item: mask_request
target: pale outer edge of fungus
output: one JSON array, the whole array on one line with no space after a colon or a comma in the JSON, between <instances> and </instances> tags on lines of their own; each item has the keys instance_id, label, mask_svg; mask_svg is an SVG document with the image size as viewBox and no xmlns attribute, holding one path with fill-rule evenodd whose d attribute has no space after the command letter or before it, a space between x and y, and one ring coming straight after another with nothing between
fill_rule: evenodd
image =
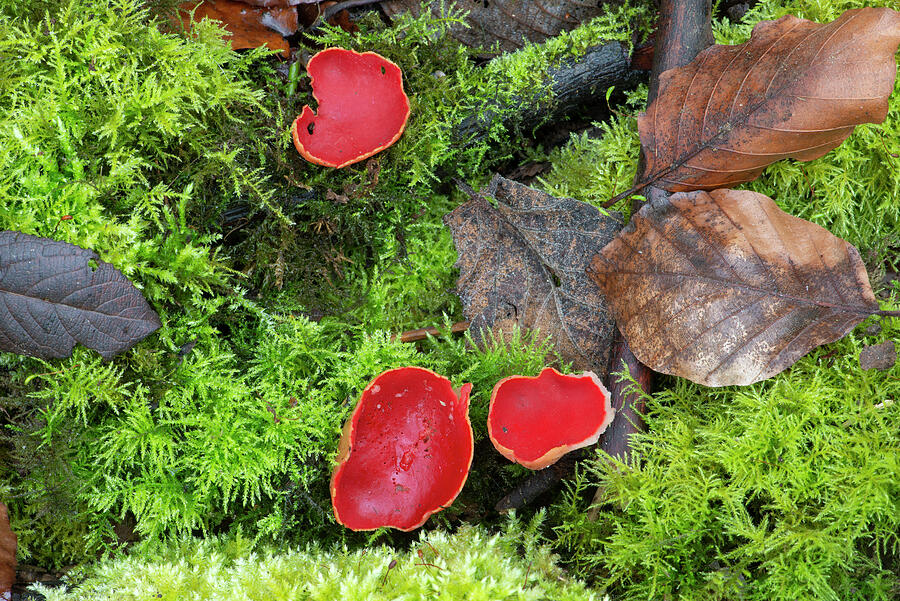
<instances>
[{"instance_id":1,"label":"pale outer edge of fungus","mask_svg":"<svg viewBox=\"0 0 900 601\"><path fill-rule=\"evenodd\" d=\"M610 394L597 375L590 371L585 371L580 374L562 374L553 368L544 368L541 373L549 369L558 375L565 377L590 378L604 395L605 401L605 416L594 432L587 439L572 445L562 445L552 448L540 457L534 460L524 460L517 457L514 451L498 443L493 434L491 423L491 417L497 392L502 384L508 380L515 379L537 379L541 376L510 376L499 381L495 386L492 392L487 424L489 437L494 446L504 457L529 469L538 470L548 467L556 462L563 456L577 449L592 445L598 441L600 436L607 428L615 416L615 411L611 404Z\"/></svg>"},{"instance_id":2,"label":"pale outer edge of fungus","mask_svg":"<svg viewBox=\"0 0 900 601\"><path fill-rule=\"evenodd\" d=\"M319 165L339 169L361 161L382 151L393 145L404 133L411 111L409 98L403 87L403 73L401 68L394 62L374 52L370 51L359 53L355 51L337 47L333 47L321 51L311 58L310 63L321 55L333 50L339 50L352 53L360 56L373 55L383 60L397 68L401 75L401 91L405 100L406 112L402 125L395 136L385 144L367 153L349 159L339 164L333 164L313 156L306 149L300 140L297 131L297 124L308 111L314 115L318 115L309 105L305 105L302 112L293 122L291 128L291 136L296 149L307 161ZM321 102L315 92L314 78L310 75L310 82L317 105Z\"/></svg>"},{"instance_id":3,"label":"pale outer edge of fungus","mask_svg":"<svg viewBox=\"0 0 900 601\"><path fill-rule=\"evenodd\" d=\"M402 369L416 369L426 372L449 382L448 378L429 369L415 366L409 366L387 370L377 376L368 384L360 395L360 399L351 415L347 420L343 428L330 484L332 506L336 520L342 525L353 531L373 530L378 528L366 529L355 529L348 526L342 521L337 507L334 502L336 491L336 480L339 472L344 464L349 460L352 450L350 442L355 430L355 424L358 418L360 403L365 395L384 374ZM459 402L464 405L465 422L470 442L470 451L465 476L462 480L459 487L447 500L440 503L437 508L424 513L420 522L407 528L401 528L394 526L384 526L407 532L414 530L422 526L433 514L449 507L459 494L466 483L474 455L474 437L468 410L472 383L465 383L459 389L451 388Z\"/></svg>"}]
</instances>

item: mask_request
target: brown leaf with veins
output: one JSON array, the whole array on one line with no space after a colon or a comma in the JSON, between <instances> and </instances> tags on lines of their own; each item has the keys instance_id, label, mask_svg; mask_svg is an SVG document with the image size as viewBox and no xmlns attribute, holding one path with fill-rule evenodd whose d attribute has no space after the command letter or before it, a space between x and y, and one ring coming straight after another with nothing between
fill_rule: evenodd
<instances>
[{"instance_id":1,"label":"brown leaf with veins","mask_svg":"<svg viewBox=\"0 0 900 601\"><path fill-rule=\"evenodd\" d=\"M605 376L614 325L601 292L585 273L588 262L598 249L607 244L621 227L620 220L605 216L589 204L566 198L559 199L495 174L488 192L497 201L496 209L483 195L476 195L443 218L451 230L459 259L456 265L460 270L457 290L475 342L480 344L486 335L484 329L509 333L514 325L526 329L539 329L542 334L552 336L556 349L565 360L574 362L576 369L590 370Z\"/></svg>"},{"instance_id":2,"label":"brown leaf with veins","mask_svg":"<svg viewBox=\"0 0 900 601\"><path fill-rule=\"evenodd\" d=\"M0 501L0 601L7 601L12 599L12 588L16 579L16 561L17 537L15 533L11 530L10 525L7 506Z\"/></svg>"},{"instance_id":3,"label":"brown leaf with veins","mask_svg":"<svg viewBox=\"0 0 900 601\"><path fill-rule=\"evenodd\" d=\"M225 29L231 34L228 38L233 49L254 48L264 45L273 50L280 50L283 56L290 56L290 46L284 37L295 33L298 28L298 18L297 9L292 6L279 6L277 2L265 7L259 7L235 0L193 0L179 5L179 14L186 29L190 30L191 24L190 14L193 9L193 21L198 22L205 18L220 21Z\"/></svg>"},{"instance_id":4,"label":"brown leaf with veins","mask_svg":"<svg viewBox=\"0 0 900 601\"><path fill-rule=\"evenodd\" d=\"M897 69L894 58L900 39L900 13L886 8L866 8L847 11L832 23L820 24L791 16L757 24L748 43L735 46L715 45L703 51L688 65L662 73L658 97L637 120L646 165L630 194L650 184L672 192L726 187L753 180L771 163L788 157L806 161L822 156L846 139L857 124L884 121Z\"/></svg>"},{"instance_id":5,"label":"brown leaf with veins","mask_svg":"<svg viewBox=\"0 0 900 601\"><path fill-rule=\"evenodd\" d=\"M770 198L756 192L721 189L710 192L675 193L669 199L649 202L591 264L591 276L606 294L617 323L637 358L654 370L683 377L708 386L743 385L766 379L784 370L816 346L836 341L879 308L857 249L821 227L781 211Z\"/></svg>"}]
</instances>

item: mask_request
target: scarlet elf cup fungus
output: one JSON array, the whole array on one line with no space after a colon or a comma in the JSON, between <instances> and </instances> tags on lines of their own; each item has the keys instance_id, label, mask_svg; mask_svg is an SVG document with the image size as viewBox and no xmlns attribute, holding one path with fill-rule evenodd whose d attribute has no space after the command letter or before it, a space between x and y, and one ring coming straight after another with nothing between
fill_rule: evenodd
<instances>
[{"instance_id":1,"label":"scarlet elf cup fungus","mask_svg":"<svg viewBox=\"0 0 900 601\"><path fill-rule=\"evenodd\" d=\"M331 48L315 54L309 61L307 67L314 95L318 103L318 113L307 105L292 126L292 138L299 153L307 160L320 165L341 168L369 157L392 145L402 134L410 113L409 99L403 91L402 72L396 64L373 52L360 53L340 48Z\"/></svg>"},{"instance_id":2,"label":"scarlet elf cup fungus","mask_svg":"<svg viewBox=\"0 0 900 601\"><path fill-rule=\"evenodd\" d=\"M530 469L542 469L554 463L567 452L596 443L614 417L614 411L611 406L609 393L597 376L591 372L569 375L564 375L551 368L545 368L538 377L514 376L500 380L493 389L488 416L488 430L490 438L496 449L507 458Z\"/></svg>"},{"instance_id":3,"label":"scarlet elf cup fungus","mask_svg":"<svg viewBox=\"0 0 900 601\"><path fill-rule=\"evenodd\" d=\"M453 389L449 380L429 370L416 367L405 367L386 371L374 379L365 389L355 410L345 425L340 442L337 463L331 482L332 503L337 521L352 530L371 530L386 526L408 531L419 527L434 513L450 505L464 486L473 457L473 436L468 414L470 384L464 384L458 392Z\"/></svg>"}]
</instances>

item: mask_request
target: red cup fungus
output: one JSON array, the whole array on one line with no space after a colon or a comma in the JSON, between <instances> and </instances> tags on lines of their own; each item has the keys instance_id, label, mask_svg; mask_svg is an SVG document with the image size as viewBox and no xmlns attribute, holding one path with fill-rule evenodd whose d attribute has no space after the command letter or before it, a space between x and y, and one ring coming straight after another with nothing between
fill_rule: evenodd
<instances>
[{"instance_id":1,"label":"red cup fungus","mask_svg":"<svg viewBox=\"0 0 900 601\"><path fill-rule=\"evenodd\" d=\"M390 146L401 136L410 113L409 99L403 91L402 72L396 64L373 52L360 53L340 48L330 48L316 54L309 61L307 67L314 95L318 103L318 113L307 105L292 126L292 138L299 153L309 161L320 165L339 168L358 162L373 155Z\"/></svg>"},{"instance_id":2,"label":"red cup fungus","mask_svg":"<svg viewBox=\"0 0 900 601\"><path fill-rule=\"evenodd\" d=\"M545 368L538 377L514 376L503 379L495 385L491 396L488 420L489 436L496 449L510 460L533 470L542 469L551 465L568 452L596 443L614 417L614 411L611 406L609 393L597 376L590 371L580 374L564 375L551 368Z\"/></svg>"},{"instance_id":3,"label":"red cup fungus","mask_svg":"<svg viewBox=\"0 0 900 601\"><path fill-rule=\"evenodd\" d=\"M371 530L387 526L408 532L419 527L434 513L450 505L464 486L473 457L473 436L468 414L470 384L464 384L458 392L453 389L449 380L429 370L416 367L405 367L386 371L378 376L366 387L354 412L345 425L339 446L337 465L331 479L331 495L336 521L353 530Z\"/></svg>"}]
</instances>

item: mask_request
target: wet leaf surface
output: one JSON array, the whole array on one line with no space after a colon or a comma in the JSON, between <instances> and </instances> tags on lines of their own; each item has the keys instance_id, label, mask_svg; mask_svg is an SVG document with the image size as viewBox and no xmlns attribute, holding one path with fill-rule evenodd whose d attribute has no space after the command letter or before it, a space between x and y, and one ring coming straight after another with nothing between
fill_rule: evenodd
<instances>
[{"instance_id":1,"label":"wet leaf surface","mask_svg":"<svg viewBox=\"0 0 900 601\"><path fill-rule=\"evenodd\" d=\"M897 361L897 352L893 341L885 341L884 343L868 346L862 349L859 356L860 366L863 370L875 369L885 371L891 369Z\"/></svg>"},{"instance_id":2,"label":"wet leaf surface","mask_svg":"<svg viewBox=\"0 0 900 601\"><path fill-rule=\"evenodd\" d=\"M650 184L672 192L727 187L755 179L768 164L789 157L805 161L820 157L846 139L857 124L884 121L896 73L894 54L900 42L900 13L886 8L867 8L847 11L839 19L824 25L790 16L756 25L749 42L735 46L715 45L700 53L689 65L662 73L658 97L638 119L645 167L635 184L639 187Z\"/></svg>"},{"instance_id":3,"label":"wet leaf surface","mask_svg":"<svg viewBox=\"0 0 900 601\"><path fill-rule=\"evenodd\" d=\"M496 202L496 208L483 195L477 195L443 218L452 231L459 259L456 265L461 271L457 287L474 341L481 344L488 330L510 333L515 326L552 336L556 348L564 359L574 362L576 369L591 370L605 376L614 326L600 289L586 275L587 262L622 228L619 219L605 216L589 204L566 198L557 198L496 175L487 192Z\"/></svg>"},{"instance_id":4,"label":"wet leaf surface","mask_svg":"<svg viewBox=\"0 0 900 601\"><path fill-rule=\"evenodd\" d=\"M0 350L49 359L69 357L76 342L96 350L106 359L127 350L161 326L159 318L141 294L125 276L111 265L100 260L95 252L67 243L4 230L0 235Z\"/></svg>"},{"instance_id":5,"label":"wet leaf surface","mask_svg":"<svg viewBox=\"0 0 900 601\"><path fill-rule=\"evenodd\" d=\"M592 277L606 294L617 322L637 358L655 371L681 376L708 386L749 384L775 375L817 346L837 340L879 308L857 249L817 225L783 213L769 197L750 191L716 190L708 192L680 193L646 204L627 227L595 258L590 267Z\"/></svg>"},{"instance_id":6,"label":"wet leaf surface","mask_svg":"<svg viewBox=\"0 0 900 601\"><path fill-rule=\"evenodd\" d=\"M0 601L10 601L12 598L12 588L15 583L16 577L16 561L17 537L15 533L11 530L7 506L0 501Z\"/></svg>"},{"instance_id":7,"label":"wet leaf surface","mask_svg":"<svg viewBox=\"0 0 900 601\"><path fill-rule=\"evenodd\" d=\"M235 0L196 0L182 3L179 8L179 14L186 28L190 28L190 14L195 8L193 21L198 22L205 18L220 21L225 29L231 34L229 40L233 49L254 48L264 45L273 50L281 50L284 56L288 56L290 52L289 44L283 37L295 33L298 27L298 18L297 9L285 2L254 2L257 6Z\"/></svg>"}]
</instances>

